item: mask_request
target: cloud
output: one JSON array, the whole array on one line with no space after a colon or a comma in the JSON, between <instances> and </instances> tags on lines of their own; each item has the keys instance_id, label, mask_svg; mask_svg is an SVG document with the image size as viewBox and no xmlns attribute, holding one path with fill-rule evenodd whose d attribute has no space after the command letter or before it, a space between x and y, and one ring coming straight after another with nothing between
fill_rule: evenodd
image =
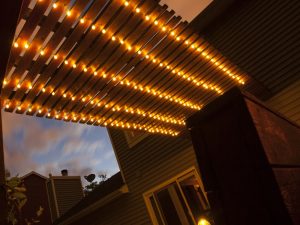
<instances>
[{"instance_id":1,"label":"cloud","mask_svg":"<svg viewBox=\"0 0 300 225\"><path fill-rule=\"evenodd\" d=\"M3 130L5 150L5 159L6 167L14 174L18 173L22 175L34 170L46 176L50 173L54 175L59 175L61 169L68 169L72 175L86 175L92 172L97 173L97 171L107 170L118 171L116 160L106 131L102 128L80 124L64 123L64 122L20 115L2 112L3 122ZM109 169L105 168L107 165ZM103 163L105 160L105 166Z\"/></svg>"}]
</instances>

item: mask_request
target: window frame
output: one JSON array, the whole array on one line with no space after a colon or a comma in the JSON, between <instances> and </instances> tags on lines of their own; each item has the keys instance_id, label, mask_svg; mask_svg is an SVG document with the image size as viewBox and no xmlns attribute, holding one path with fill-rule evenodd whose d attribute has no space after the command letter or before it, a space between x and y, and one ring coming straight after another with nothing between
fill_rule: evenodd
<instances>
[{"instance_id":1,"label":"window frame","mask_svg":"<svg viewBox=\"0 0 300 225\"><path fill-rule=\"evenodd\" d=\"M135 137L130 137L129 132L137 132L135 131L131 131L127 130L129 131L124 131L124 134L129 148L131 148L143 140L150 135L147 133L145 133L138 137L134 138Z\"/></svg>"},{"instance_id":2,"label":"window frame","mask_svg":"<svg viewBox=\"0 0 300 225\"><path fill-rule=\"evenodd\" d=\"M196 168L192 167L184 171L162 183L152 188L143 194L143 196L146 206L149 215L153 225L159 225L158 220L154 211L150 198L152 196L154 196L154 193L164 188L173 183L176 183L177 187L180 187L179 190L182 197L186 205L188 212L192 219L194 224L197 225L197 220L196 222L193 214L189 206L186 198L180 186L180 182L190 177L194 176L198 182L206 200L208 201L207 196L204 190L204 187L198 172ZM160 217L163 218L161 210L159 210L158 204L156 198L154 198L155 203L159 213ZM162 220L163 225L166 225L164 221Z\"/></svg>"}]
</instances>

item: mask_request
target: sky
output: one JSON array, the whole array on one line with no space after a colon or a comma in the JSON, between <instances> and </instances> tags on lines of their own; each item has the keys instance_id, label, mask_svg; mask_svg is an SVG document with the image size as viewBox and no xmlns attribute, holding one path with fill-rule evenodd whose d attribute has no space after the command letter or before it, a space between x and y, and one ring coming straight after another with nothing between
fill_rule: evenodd
<instances>
[{"instance_id":1,"label":"sky","mask_svg":"<svg viewBox=\"0 0 300 225\"><path fill-rule=\"evenodd\" d=\"M53 175L60 175L61 169L69 169L69 175L78 175L82 176L94 173L98 174L104 172L109 176L119 171L117 163L106 128L92 126L84 124L66 122L10 113L2 111L2 119L4 143L5 163L6 168L10 171L11 175L19 174L21 176L29 172L34 171L48 177L49 173Z\"/></svg>"}]
</instances>

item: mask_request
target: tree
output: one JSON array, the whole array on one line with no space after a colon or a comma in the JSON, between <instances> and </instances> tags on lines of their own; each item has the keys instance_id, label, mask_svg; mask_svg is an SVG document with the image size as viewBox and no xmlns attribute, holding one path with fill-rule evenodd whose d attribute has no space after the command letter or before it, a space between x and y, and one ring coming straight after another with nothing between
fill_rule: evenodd
<instances>
[{"instance_id":1,"label":"tree","mask_svg":"<svg viewBox=\"0 0 300 225\"><path fill-rule=\"evenodd\" d=\"M99 181L95 181L93 180L97 177L96 176L95 174L91 174L87 176L84 176L84 178L90 183L86 185L84 189L84 193L87 195L91 192L97 187L103 183L107 178L107 174L103 173L102 173L98 175Z\"/></svg>"},{"instance_id":2,"label":"tree","mask_svg":"<svg viewBox=\"0 0 300 225\"><path fill-rule=\"evenodd\" d=\"M26 203L27 202L26 189L23 182L22 181L18 176L10 177L10 175L9 171L6 171L6 176L7 174L5 187L7 200L8 202L8 209L7 222L12 225L21 224L31 225L35 223L35 224L40 222L39 219L43 212L43 208L41 206L37 209L36 213L36 217L31 219L25 218L22 217L22 209Z\"/></svg>"}]
</instances>

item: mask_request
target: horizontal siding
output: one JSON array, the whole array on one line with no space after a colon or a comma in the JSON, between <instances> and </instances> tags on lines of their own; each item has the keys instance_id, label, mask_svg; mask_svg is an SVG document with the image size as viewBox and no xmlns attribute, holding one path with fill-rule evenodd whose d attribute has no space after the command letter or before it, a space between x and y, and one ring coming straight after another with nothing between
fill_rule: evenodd
<instances>
[{"instance_id":1,"label":"horizontal siding","mask_svg":"<svg viewBox=\"0 0 300 225\"><path fill-rule=\"evenodd\" d=\"M205 31L198 31L205 35L206 39L223 54L229 58L232 62L238 65L241 69L261 83L271 94L271 96L276 94L290 85L300 78L300 69L299 65L300 57L300 0L290 0L278 1L268 0L264 1L258 0L246 0L244 1L237 1L217 20L213 23L209 25ZM251 87L248 91L254 91ZM197 29L197 24L194 28Z\"/></svg>"},{"instance_id":2,"label":"horizontal siding","mask_svg":"<svg viewBox=\"0 0 300 225\"><path fill-rule=\"evenodd\" d=\"M64 213L77 203L83 198L83 194L80 177L79 179L54 179L55 192L56 194L57 202L60 215L64 214Z\"/></svg>"},{"instance_id":3,"label":"horizontal siding","mask_svg":"<svg viewBox=\"0 0 300 225\"><path fill-rule=\"evenodd\" d=\"M150 135L140 142L131 148L129 148L123 131L110 129L109 130L120 165L122 171L129 189L129 193L124 195L121 199L115 200L109 204L88 216L72 224L83 224L96 225L145 225L152 224L147 211L143 197L143 193L156 186L177 175L187 169L193 166L197 167L195 155L190 140L186 139Z\"/></svg>"},{"instance_id":4,"label":"horizontal siding","mask_svg":"<svg viewBox=\"0 0 300 225\"><path fill-rule=\"evenodd\" d=\"M297 81L267 101L267 105L271 107L273 109L279 112L292 121L300 125L300 80Z\"/></svg>"}]
</instances>

